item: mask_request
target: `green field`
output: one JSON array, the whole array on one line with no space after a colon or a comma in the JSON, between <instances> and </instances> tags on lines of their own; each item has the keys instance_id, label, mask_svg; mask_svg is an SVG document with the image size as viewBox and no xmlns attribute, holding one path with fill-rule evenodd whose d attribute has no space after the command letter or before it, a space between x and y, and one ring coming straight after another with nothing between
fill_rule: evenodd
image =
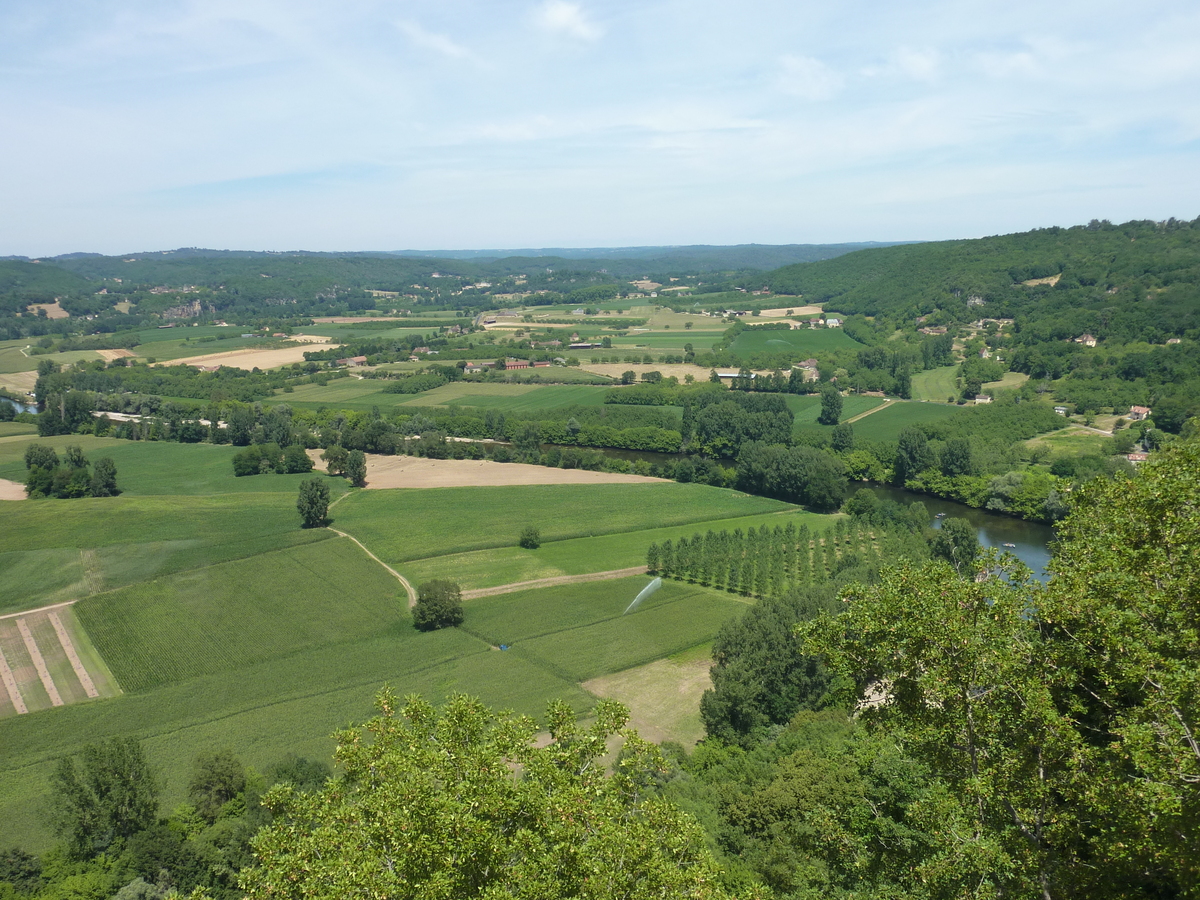
<instances>
[{"instance_id":1,"label":"green field","mask_svg":"<svg viewBox=\"0 0 1200 900\"><path fill-rule=\"evenodd\" d=\"M729 349L744 360L758 353L788 353L813 354L845 349L862 349L862 345L850 338L839 328L814 330L805 328L785 331L774 330L749 329L738 334Z\"/></svg>"},{"instance_id":2,"label":"green field","mask_svg":"<svg viewBox=\"0 0 1200 900\"><path fill-rule=\"evenodd\" d=\"M192 759L199 751L231 747L247 764L261 768L292 752L327 760L332 730L370 715L372 695L384 684L440 700L459 690L497 706L537 715L551 698L563 698L581 715L595 702L578 682L680 652L711 640L721 623L744 608L742 601L724 593L669 584L633 616L619 616L646 578L571 585L468 601L466 627L428 634L414 631L400 584L357 546L326 529L301 530L294 503L301 476L232 476L232 447L122 441L85 435L39 439L60 449L77 442L90 456L111 455L124 493L114 498L5 503L0 566L0 614L76 599L73 610L88 639L79 641L81 651L103 660L124 694L0 719L0 845L44 850L51 841L43 814L49 775L59 757L107 736L132 735L141 739L164 781L164 811L182 800ZM458 578L467 588L639 565L649 543L708 529L817 518L780 502L698 484L651 483L352 492L332 509L333 522L418 581L435 576ZM579 388L536 388L490 395L543 407L586 399ZM23 451L36 435L0 435L0 477L24 478ZM538 551L516 550L517 536L526 523L539 526L545 542ZM336 497L347 494L343 479L326 478ZM496 643L513 643L508 653L490 649Z\"/></svg>"},{"instance_id":3,"label":"green field","mask_svg":"<svg viewBox=\"0 0 1200 900\"><path fill-rule=\"evenodd\" d=\"M852 424L856 438L877 441L896 441L903 430L911 425L942 420L959 414L965 408L943 404L898 401ZM805 427L820 428L824 426L811 425Z\"/></svg>"},{"instance_id":4,"label":"green field","mask_svg":"<svg viewBox=\"0 0 1200 900\"><path fill-rule=\"evenodd\" d=\"M671 482L638 484L550 485L362 491L352 495L334 509L335 526L355 536L386 562L394 566L411 560L515 545L522 529L529 524L538 528L545 542L679 525L792 509L788 504L727 489Z\"/></svg>"},{"instance_id":5,"label":"green field","mask_svg":"<svg viewBox=\"0 0 1200 900\"><path fill-rule=\"evenodd\" d=\"M600 385L496 385L459 382L443 386L420 396L424 405L464 406L527 413L575 405L586 406L600 406L609 387Z\"/></svg>"},{"instance_id":6,"label":"green field","mask_svg":"<svg viewBox=\"0 0 1200 900\"><path fill-rule=\"evenodd\" d=\"M765 524L785 527L790 520L798 528L806 524L810 529L824 529L835 518L795 509L789 511L689 523L681 525L546 542L536 550L526 550L508 546L408 561L396 567L415 584L435 578L452 578L468 590L545 578L627 568L644 564L648 544L687 537L710 530L758 528Z\"/></svg>"},{"instance_id":7,"label":"green field","mask_svg":"<svg viewBox=\"0 0 1200 900\"><path fill-rule=\"evenodd\" d=\"M787 394L783 397L794 414L794 429L799 430L808 426L821 427L815 424L821 412L821 399L819 395L801 395ZM844 397L840 420L843 421L881 406L885 401L881 398L852 395Z\"/></svg>"},{"instance_id":8,"label":"green field","mask_svg":"<svg viewBox=\"0 0 1200 900\"><path fill-rule=\"evenodd\" d=\"M911 375L911 391L913 400L920 401L946 402L949 397L957 398L960 389L955 383L958 376L959 368L957 364L924 371Z\"/></svg>"}]
</instances>

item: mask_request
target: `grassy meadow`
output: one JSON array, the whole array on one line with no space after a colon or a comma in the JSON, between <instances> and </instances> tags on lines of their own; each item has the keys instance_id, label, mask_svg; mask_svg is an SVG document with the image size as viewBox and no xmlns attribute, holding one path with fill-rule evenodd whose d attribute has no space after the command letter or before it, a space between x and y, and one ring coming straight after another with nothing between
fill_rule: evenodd
<instances>
[{"instance_id":1,"label":"grassy meadow","mask_svg":"<svg viewBox=\"0 0 1200 900\"><path fill-rule=\"evenodd\" d=\"M0 477L24 479L23 449L35 439L62 449L78 443L88 455L113 457L124 494L116 498L5 502L0 551L0 615L76 600L63 613L88 670L107 673L108 698L88 700L70 687L62 659L47 658L68 704L24 713L0 708L0 845L43 851L52 841L44 815L49 774L58 758L104 737L131 735L141 739L164 782L164 810L182 801L192 760L198 752L229 747L250 765L262 768L290 752L328 760L331 731L371 715L373 695L384 685L440 700L459 690L493 705L539 715L550 698L563 698L582 715L596 700L579 685L704 645L745 602L719 591L669 583L629 617L620 615L648 578L570 584L468 600L464 628L425 634L413 630L402 585L357 546L327 529L302 530L294 504L301 476L232 476L232 447L129 442L88 436L39 438L15 427L0 435ZM333 522L413 580L451 576L470 589L563 574L570 575L638 566L649 543L709 529L818 518L780 502L700 485L665 483L461 488L349 492L343 479L321 476L340 500L332 511ZM537 387L504 396L550 408L576 390ZM524 525L537 525L545 542L534 552L515 547Z\"/></svg>"},{"instance_id":2,"label":"grassy meadow","mask_svg":"<svg viewBox=\"0 0 1200 900\"><path fill-rule=\"evenodd\" d=\"M862 345L850 338L839 328L825 329L812 329L805 328L793 330L769 330L749 329L738 334L729 349L744 360L757 353L796 352L806 354L843 349L862 349Z\"/></svg>"},{"instance_id":3,"label":"grassy meadow","mask_svg":"<svg viewBox=\"0 0 1200 900\"><path fill-rule=\"evenodd\" d=\"M948 398L958 398L959 388L955 381L958 377L959 365L951 365L923 371L911 376L911 389L912 399L918 401L946 402Z\"/></svg>"}]
</instances>

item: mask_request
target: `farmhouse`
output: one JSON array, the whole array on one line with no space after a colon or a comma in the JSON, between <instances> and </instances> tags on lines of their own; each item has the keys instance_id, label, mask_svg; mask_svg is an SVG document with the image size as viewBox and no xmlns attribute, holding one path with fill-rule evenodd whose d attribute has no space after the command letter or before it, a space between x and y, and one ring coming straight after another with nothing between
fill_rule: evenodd
<instances>
[{"instance_id":1,"label":"farmhouse","mask_svg":"<svg viewBox=\"0 0 1200 900\"><path fill-rule=\"evenodd\" d=\"M1089 347L1093 347L1097 346L1097 337L1086 333L1074 339L1075 343L1081 343L1085 346Z\"/></svg>"},{"instance_id":2,"label":"farmhouse","mask_svg":"<svg viewBox=\"0 0 1200 900\"><path fill-rule=\"evenodd\" d=\"M842 320L836 317L826 318L826 327L833 328L837 328L842 326Z\"/></svg>"},{"instance_id":3,"label":"farmhouse","mask_svg":"<svg viewBox=\"0 0 1200 900\"><path fill-rule=\"evenodd\" d=\"M1128 418L1135 421L1141 421L1146 419L1150 416L1152 412L1151 408L1136 405L1129 408Z\"/></svg>"},{"instance_id":4,"label":"farmhouse","mask_svg":"<svg viewBox=\"0 0 1200 900\"><path fill-rule=\"evenodd\" d=\"M360 367L365 365L367 361L367 356L356 356L354 357L344 358L336 360L336 364L340 366L351 367Z\"/></svg>"},{"instance_id":5,"label":"farmhouse","mask_svg":"<svg viewBox=\"0 0 1200 900\"><path fill-rule=\"evenodd\" d=\"M505 364L505 369L507 370L526 369L530 367L529 361L520 359L506 359Z\"/></svg>"}]
</instances>

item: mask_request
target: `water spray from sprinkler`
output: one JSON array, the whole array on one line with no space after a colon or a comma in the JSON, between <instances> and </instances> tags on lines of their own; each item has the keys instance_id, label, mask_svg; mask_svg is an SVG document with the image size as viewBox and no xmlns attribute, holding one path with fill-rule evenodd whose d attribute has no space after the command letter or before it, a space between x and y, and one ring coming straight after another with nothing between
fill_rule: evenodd
<instances>
[{"instance_id":1,"label":"water spray from sprinkler","mask_svg":"<svg viewBox=\"0 0 1200 900\"><path fill-rule=\"evenodd\" d=\"M661 587L662 581L661 577L655 577L647 586L641 590L624 612L623 615L634 611L644 599L652 594Z\"/></svg>"}]
</instances>

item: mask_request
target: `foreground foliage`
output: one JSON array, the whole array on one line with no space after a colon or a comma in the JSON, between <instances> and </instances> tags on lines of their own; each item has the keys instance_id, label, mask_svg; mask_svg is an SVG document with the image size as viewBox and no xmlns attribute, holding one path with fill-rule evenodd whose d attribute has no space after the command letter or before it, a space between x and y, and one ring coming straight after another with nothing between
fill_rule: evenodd
<instances>
[{"instance_id":1,"label":"foreground foliage","mask_svg":"<svg viewBox=\"0 0 1200 900\"><path fill-rule=\"evenodd\" d=\"M344 772L319 793L305 796L285 787L266 796L276 820L253 841L260 864L242 874L249 898L439 897L718 898L726 895L716 883L718 870L704 848L700 828L654 794L652 781L663 765L656 748L623 729L627 714L617 703L600 702L595 725L580 730L569 707L555 702L549 709L550 744L542 749L531 745L537 729L532 720L494 715L478 702L458 695L440 713L419 698L409 698L401 708L387 691L378 699L382 714L363 728L340 733L336 755ZM625 750L610 777L600 762L609 737L620 734L625 738Z\"/></svg>"},{"instance_id":2,"label":"foreground foliage","mask_svg":"<svg viewBox=\"0 0 1200 900\"><path fill-rule=\"evenodd\" d=\"M1200 887L1200 660L1196 600L1200 579L1200 442L1190 441L1165 452L1136 478L1098 480L1082 494L1062 529L1050 584L1043 589L1017 565L987 558L975 570L979 578L959 578L945 563L895 568L876 586L849 589L846 612L800 627L810 651L822 654L833 670L857 682L866 720L880 733L888 735L951 789L943 827L932 834L938 853L915 872L922 885L956 895L1073 896L1193 896Z\"/></svg>"}]
</instances>

